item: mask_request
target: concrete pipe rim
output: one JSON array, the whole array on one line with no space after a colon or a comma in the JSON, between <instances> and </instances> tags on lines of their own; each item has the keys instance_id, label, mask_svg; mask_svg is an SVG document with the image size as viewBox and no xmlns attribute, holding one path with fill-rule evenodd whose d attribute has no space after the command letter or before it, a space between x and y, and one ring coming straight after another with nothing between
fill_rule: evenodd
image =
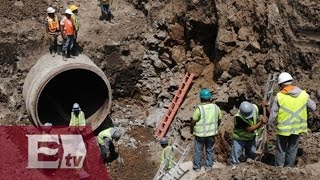
<instances>
[{"instance_id":1,"label":"concrete pipe rim","mask_svg":"<svg viewBox=\"0 0 320 180\"><path fill-rule=\"evenodd\" d=\"M37 126L42 126L43 124L40 119L38 109L39 101L41 94L50 81L51 81L58 75L71 70L76 70L76 69L89 71L99 76L104 82L107 88L107 97L104 103L101 107L101 108L97 110L97 112L102 110L104 112L100 112L99 120L94 123L90 122L93 120L87 121L88 125L90 125L93 130L97 129L107 116L110 111L112 103L111 86L106 76L101 69L98 68L91 65L78 63L69 63L71 64L67 64L62 68L58 67L50 72L50 73L46 76L50 78L45 78L43 81L42 85L39 89L37 93L36 92L37 95L35 99L35 104L34 108L35 116L33 121L36 125ZM27 113L31 115L31 113L29 112ZM86 120L89 119L86 116ZM27 108L28 110L29 111L29 108ZM107 107L107 109L104 108Z\"/></svg>"}]
</instances>

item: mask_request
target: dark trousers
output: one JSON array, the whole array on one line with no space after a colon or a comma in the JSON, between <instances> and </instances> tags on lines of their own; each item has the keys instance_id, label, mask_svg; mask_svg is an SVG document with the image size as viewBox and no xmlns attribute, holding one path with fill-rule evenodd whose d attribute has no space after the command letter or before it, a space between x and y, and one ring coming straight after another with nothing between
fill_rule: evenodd
<instances>
[{"instance_id":1,"label":"dark trousers","mask_svg":"<svg viewBox=\"0 0 320 180\"><path fill-rule=\"evenodd\" d=\"M118 158L118 154L119 153L115 152L115 147L113 143L111 142L109 145L109 152L107 152L107 150L105 146L99 144L100 149L102 157L105 163L106 162L110 162ZM107 156L108 155L110 156Z\"/></svg>"},{"instance_id":2,"label":"dark trousers","mask_svg":"<svg viewBox=\"0 0 320 180\"><path fill-rule=\"evenodd\" d=\"M50 34L49 37L49 42L50 40L49 44L50 42L49 50L51 54L53 53L57 53L58 49L57 40L58 34Z\"/></svg>"},{"instance_id":3,"label":"dark trousers","mask_svg":"<svg viewBox=\"0 0 320 180\"><path fill-rule=\"evenodd\" d=\"M194 158L193 169L200 169L201 167L201 162L203 155L203 150L205 147L206 156L205 163L205 167L208 168L212 167L213 166L214 156L214 144L215 140L214 136L206 137L197 137L196 135L194 143Z\"/></svg>"},{"instance_id":4,"label":"dark trousers","mask_svg":"<svg viewBox=\"0 0 320 180\"><path fill-rule=\"evenodd\" d=\"M277 135L276 153L275 158L275 164L276 166L285 167L292 167L295 165L295 161L298 148L299 140L300 136L299 135L295 135L285 136Z\"/></svg>"}]
</instances>

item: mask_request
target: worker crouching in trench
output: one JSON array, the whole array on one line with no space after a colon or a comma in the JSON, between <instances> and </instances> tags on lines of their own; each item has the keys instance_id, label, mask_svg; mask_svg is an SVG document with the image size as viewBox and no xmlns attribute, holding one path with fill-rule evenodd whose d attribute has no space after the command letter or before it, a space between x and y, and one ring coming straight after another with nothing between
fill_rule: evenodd
<instances>
[{"instance_id":1,"label":"worker crouching in trench","mask_svg":"<svg viewBox=\"0 0 320 180\"><path fill-rule=\"evenodd\" d=\"M113 143L113 139L115 141L119 141L121 134L117 128L111 127L109 128L104 130L99 133L97 138L101 152L102 157L105 163L111 162L119 157L119 154L115 151L115 147Z\"/></svg>"}]
</instances>

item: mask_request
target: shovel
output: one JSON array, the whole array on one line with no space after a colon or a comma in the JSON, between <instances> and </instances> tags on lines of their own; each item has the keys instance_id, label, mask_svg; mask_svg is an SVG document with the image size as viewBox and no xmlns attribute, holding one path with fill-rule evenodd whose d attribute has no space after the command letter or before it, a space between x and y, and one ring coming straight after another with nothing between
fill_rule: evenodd
<instances>
[{"instance_id":1,"label":"shovel","mask_svg":"<svg viewBox=\"0 0 320 180\"><path fill-rule=\"evenodd\" d=\"M118 143L117 148L118 152L118 156L117 160L118 164L124 166L124 161L122 157L121 157L119 145Z\"/></svg>"}]
</instances>

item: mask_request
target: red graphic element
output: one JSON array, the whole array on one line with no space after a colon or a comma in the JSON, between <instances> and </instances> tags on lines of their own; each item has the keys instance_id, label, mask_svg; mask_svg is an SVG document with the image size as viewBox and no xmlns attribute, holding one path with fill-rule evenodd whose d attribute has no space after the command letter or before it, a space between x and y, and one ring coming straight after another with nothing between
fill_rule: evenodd
<instances>
[{"instance_id":1,"label":"red graphic element","mask_svg":"<svg viewBox=\"0 0 320 180\"><path fill-rule=\"evenodd\" d=\"M76 128L62 127L53 127L49 130L45 130L46 127L22 126L0 126L0 142L1 146L0 151L0 179L66 179L71 180L76 179L80 179L80 177L87 177L84 179L109 179L108 173L101 157L101 153L96 140L90 127L83 127L80 131ZM47 139L38 139L34 150L30 144L30 137L40 137L32 135L50 135L59 139L55 142L48 142ZM31 161L30 155L38 155L33 159L38 163L47 163L47 162L60 165L56 168L31 168L34 162ZM77 137L82 143L67 142L69 137ZM75 144L79 146L74 146L74 153L72 147ZM73 151L69 153L70 149Z\"/></svg>"}]
</instances>

